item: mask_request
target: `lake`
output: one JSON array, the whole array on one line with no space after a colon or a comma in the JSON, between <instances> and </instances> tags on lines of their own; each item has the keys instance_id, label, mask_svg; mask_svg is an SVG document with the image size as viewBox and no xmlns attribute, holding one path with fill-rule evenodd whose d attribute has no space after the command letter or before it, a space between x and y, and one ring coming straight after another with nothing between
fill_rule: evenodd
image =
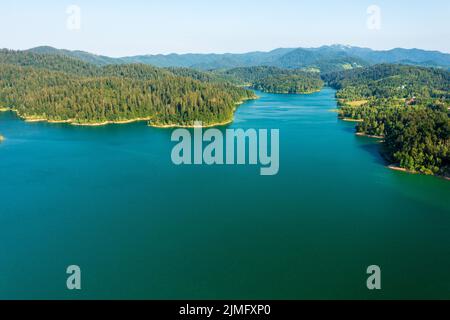
<instances>
[{"instance_id":1,"label":"lake","mask_svg":"<svg viewBox=\"0 0 450 320\"><path fill-rule=\"evenodd\" d=\"M0 299L77 299L335 299L450 298L450 182L439 178L395 172L388 169L379 154L378 141L354 135L354 124L340 121L332 110L336 108L335 91L327 88L311 95L283 95L259 93L260 100L247 102L237 110L234 123L229 128L280 129L280 172L274 176L260 176L258 166L175 166L170 159L174 143L170 141L172 130L152 128L143 123L97 127L79 127L65 124L25 123L9 112L0 113L0 132L7 138L0 146ZM66 287L66 267L73 264L82 267L82 291L69 291ZM382 273L382 291L369 291L366 286L366 268L371 265L380 265Z\"/></svg>"}]
</instances>

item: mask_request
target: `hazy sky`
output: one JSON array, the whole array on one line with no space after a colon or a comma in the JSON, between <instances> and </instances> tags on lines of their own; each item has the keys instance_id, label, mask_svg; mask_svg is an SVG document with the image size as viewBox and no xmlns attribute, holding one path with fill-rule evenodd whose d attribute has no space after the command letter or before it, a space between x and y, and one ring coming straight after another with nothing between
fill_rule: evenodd
<instances>
[{"instance_id":1,"label":"hazy sky","mask_svg":"<svg viewBox=\"0 0 450 320\"><path fill-rule=\"evenodd\" d=\"M23 49L43 45L69 49L78 49L111 56L123 56L140 54L202 52L243 52L261 50L269 50L280 47L312 47L336 43L362 46L378 49L389 49L395 47L431 49L450 52L450 0L314 0L309 1L303 0L162 0L130 0L126 1L106 0L13 0L0 0L0 48ZM376 4L381 10L380 30L367 27L368 16L367 8ZM76 16L67 14L67 7L74 4L81 9L79 31L67 27L68 18L72 28L76 27Z\"/></svg>"}]
</instances>

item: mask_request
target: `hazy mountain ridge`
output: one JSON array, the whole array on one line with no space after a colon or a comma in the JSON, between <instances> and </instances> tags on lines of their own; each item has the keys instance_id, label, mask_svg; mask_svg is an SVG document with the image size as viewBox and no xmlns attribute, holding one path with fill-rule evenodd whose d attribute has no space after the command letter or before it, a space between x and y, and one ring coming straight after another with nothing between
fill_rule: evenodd
<instances>
[{"instance_id":1,"label":"hazy mountain ridge","mask_svg":"<svg viewBox=\"0 0 450 320\"><path fill-rule=\"evenodd\" d=\"M366 48L340 45L333 45L316 48L281 48L266 52L253 52L238 54L227 53L223 54L194 54L142 55L119 58L114 58L93 54L86 52L57 49L50 47L39 47L28 50L35 53L58 54L69 56L101 66L111 64L138 63L148 64L160 67L178 67L193 68L202 70L223 69L258 66L273 66L291 69L295 68L316 70L325 73L382 63L397 63L424 66L438 67L450 69L450 54L434 51L429 51L418 49L404 49L400 48L384 51L379 51Z\"/></svg>"}]
</instances>

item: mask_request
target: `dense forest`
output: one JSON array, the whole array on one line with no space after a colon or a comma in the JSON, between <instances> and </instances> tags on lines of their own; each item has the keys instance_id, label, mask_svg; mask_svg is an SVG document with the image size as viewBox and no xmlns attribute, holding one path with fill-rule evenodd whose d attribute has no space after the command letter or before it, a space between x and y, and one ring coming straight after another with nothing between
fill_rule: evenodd
<instances>
[{"instance_id":1,"label":"dense forest","mask_svg":"<svg viewBox=\"0 0 450 320\"><path fill-rule=\"evenodd\" d=\"M398 65L379 65L368 68L336 73L323 76L324 80L330 85L338 89L337 96L341 106L338 112L342 118L360 120L357 126L358 133L383 138L385 142L382 148L383 154L387 159L412 172L450 176L450 120L449 116L450 100L450 72L444 70Z\"/></svg>"},{"instance_id":2,"label":"dense forest","mask_svg":"<svg viewBox=\"0 0 450 320\"><path fill-rule=\"evenodd\" d=\"M124 121L132 119L149 119L152 125L192 125L194 121L202 121L206 125L231 121L237 103L255 97L253 92L230 84L225 81L202 81L200 72L193 78L181 72L137 64L127 65L110 65L99 67L68 57L9 51L0 51L0 106L12 108L22 117L29 119L44 119L52 121L66 121L83 124Z\"/></svg>"},{"instance_id":3,"label":"dense forest","mask_svg":"<svg viewBox=\"0 0 450 320\"><path fill-rule=\"evenodd\" d=\"M275 67L263 67L253 67L237 68L216 72L224 77L237 79L244 85L250 86L258 90L271 93L309 93L319 91L323 86L323 82L318 73L313 72L309 72L293 69L282 69Z\"/></svg>"}]
</instances>

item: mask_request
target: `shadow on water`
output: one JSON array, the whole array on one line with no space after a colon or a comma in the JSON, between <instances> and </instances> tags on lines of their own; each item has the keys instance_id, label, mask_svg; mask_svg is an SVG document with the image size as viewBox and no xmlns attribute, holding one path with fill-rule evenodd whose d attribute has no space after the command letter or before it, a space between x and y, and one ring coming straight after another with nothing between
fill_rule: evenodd
<instances>
[{"instance_id":1,"label":"shadow on water","mask_svg":"<svg viewBox=\"0 0 450 320\"><path fill-rule=\"evenodd\" d=\"M357 144L359 148L370 154L377 164L385 166L390 164L382 157L381 151L381 145L379 140L366 137L360 137L356 136L356 125L353 123L341 121L340 122L342 125L339 126L341 130L347 133L353 134L356 140L357 138Z\"/></svg>"},{"instance_id":2,"label":"shadow on water","mask_svg":"<svg viewBox=\"0 0 450 320\"><path fill-rule=\"evenodd\" d=\"M356 128L353 126L341 126L341 128L344 132L354 134L356 133Z\"/></svg>"},{"instance_id":3,"label":"shadow on water","mask_svg":"<svg viewBox=\"0 0 450 320\"><path fill-rule=\"evenodd\" d=\"M381 154L381 147L380 142L376 141L377 140L373 140L369 142L364 141L360 143L359 148L370 154L377 164L378 164L385 166L390 164L385 160ZM369 138L360 138L363 139L371 139Z\"/></svg>"},{"instance_id":4,"label":"shadow on water","mask_svg":"<svg viewBox=\"0 0 450 320\"><path fill-rule=\"evenodd\" d=\"M347 122L339 119L338 121L339 125L339 128L343 131L347 133L350 133L355 134L356 132L356 123L351 122Z\"/></svg>"}]
</instances>

